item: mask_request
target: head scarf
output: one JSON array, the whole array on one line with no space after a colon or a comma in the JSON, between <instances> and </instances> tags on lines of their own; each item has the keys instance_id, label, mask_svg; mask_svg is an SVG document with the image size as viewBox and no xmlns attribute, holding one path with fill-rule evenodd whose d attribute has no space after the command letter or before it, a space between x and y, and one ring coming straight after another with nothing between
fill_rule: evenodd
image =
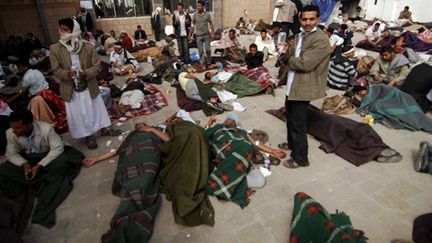
<instances>
[{"instance_id":1,"label":"head scarf","mask_svg":"<svg viewBox=\"0 0 432 243\"><path fill-rule=\"evenodd\" d=\"M239 120L238 116L234 113L230 113L227 117L226 119L230 119L234 121L236 124L237 126L239 122Z\"/></svg>"},{"instance_id":2,"label":"head scarf","mask_svg":"<svg viewBox=\"0 0 432 243\"><path fill-rule=\"evenodd\" d=\"M72 33L60 33L60 43L67 48L68 51L71 52L78 53L80 50L83 44L83 40L81 38L81 32L79 23L75 20L73 20L74 25L72 31Z\"/></svg>"}]
</instances>

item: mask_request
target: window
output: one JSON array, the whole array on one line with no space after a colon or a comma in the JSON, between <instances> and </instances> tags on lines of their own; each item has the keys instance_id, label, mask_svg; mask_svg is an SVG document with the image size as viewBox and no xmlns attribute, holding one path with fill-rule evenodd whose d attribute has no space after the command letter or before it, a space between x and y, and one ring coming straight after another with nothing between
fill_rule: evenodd
<instances>
[{"instance_id":1,"label":"window","mask_svg":"<svg viewBox=\"0 0 432 243\"><path fill-rule=\"evenodd\" d=\"M196 6L197 0L164 0L163 3L164 8L168 9L172 12L176 10L177 9L177 5L178 3L182 3L184 6L186 11L189 12L193 9L194 11L196 8ZM205 3L207 11L212 11L213 0L205 0Z\"/></svg>"},{"instance_id":2,"label":"window","mask_svg":"<svg viewBox=\"0 0 432 243\"><path fill-rule=\"evenodd\" d=\"M153 9L151 0L93 0L94 6L95 14L97 18L112 18L127 17L146 16L151 15Z\"/></svg>"}]
</instances>

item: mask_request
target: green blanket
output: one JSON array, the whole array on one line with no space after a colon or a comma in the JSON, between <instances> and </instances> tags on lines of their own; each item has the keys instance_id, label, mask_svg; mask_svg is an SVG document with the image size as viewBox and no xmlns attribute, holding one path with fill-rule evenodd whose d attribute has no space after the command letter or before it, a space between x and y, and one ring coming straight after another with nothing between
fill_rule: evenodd
<instances>
[{"instance_id":1,"label":"green blanket","mask_svg":"<svg viewBox=\"0 0 432 243\"><path fill-rule=\"evenodd\" d=\"M290 238L290 243L365 243L367 239L362 231L354 229L348 216L344 213L329 214L323 206L304 192L298 192L294 198L294 207L291 221Z\"/></svg>"},{"instance_id":2,"label":"green blanket","mask_svg":"<svg viewBox=\"0 0 432 243\"><path fill-rule=\"evenodd\" d=\"M383 85L377 84L379 85L370 85L368 88L368 94L364 97L358 110L364 112L373 116L375 121L392 128L397 129L403 129L403 128L414 131L422 130L432 134L432 120L425 115L412 96L397 89Z\"/></svg>"},{"instance_id":3,"label":"green blanket","mask_svg":"<svg viewBox=\"0 0 432 243\"><path fill-rule=\"evenodd\" d=\"M163 164L160 173L159 179L161 187L161 191L165 193L168 200L172 201L172 205L175 221L176 223L188 226L194 226L202 224L206 224L212 226L214 225L214 210L205 189L209 172L209 161L208 146L202 132L201 128L189 122L179 122L166 127L170 137L169 141L161 146L161 149L164 154Z\"/></svg>"},{"instance_id":4,"label":"green blanket","mask_svg":"<svg viewBox=\"0 0 432 243\"><path fill-rule=\"evenodd\" d=\"M249 202L247 194L248 186L246 176L252 167L252 163L260 163L263 158L261 154L257 150L248 140L246 131L235 127L226 126L222 124L218 124L213 127L206 130L205 135L209 142L210 148L212 152L212 164L213 168L208 180L208 184L206 189L209 194L218 197L219 199L232 201L239 205L243 208L247 206Z\"/></svg>"},{"instance_id":5,"label":"green blanket","mask_svg":"<svg viewBox=\"0 0 432 243\"><path fill-rule=\"evenodd\" d=\"M119 156L117 168L112 188L112 193L122 199L118 208L111 221L110 230L102 236L102 242L107 243L145 242L149 241L153 231L154 223L155 218L160 208L161 200L158 190L157 176L160 165L160 151L159 147L161 140L152 133L142 133L134 131L127 137L118 150Z\"/></svg>"},{"instance_id":6,"label":"green blanket","mask_svg":"<svg viewBox=\"0 0 432 243\"><path fill-rule=\"evenodd\" d=\"M217 85L213 84L205 84L198 79L195 79L195 82L199 91L199 93L203 101L207 101L212 97L218 97L215 91L213 91L213 88ZM220 110L216 110L211 108L204 103L202 103L202 109L205 115L207 116L211 116L213 112L220 114L224 112Z\"/></svg>"},{"instance_id":7,"label":"green blanket","mask_svg":"<svg viewBox=\"0 0 432 243\"><path fill-rule=\"evenodd\" d=\"M263 91L265 88L261 87L258 83L254 81L249 79L245 76L238 72L233 74L224 87L226 90L231 92L237 94L239 98L246 96L249 96L257 94Z\"/></svg>"}]
</instances>

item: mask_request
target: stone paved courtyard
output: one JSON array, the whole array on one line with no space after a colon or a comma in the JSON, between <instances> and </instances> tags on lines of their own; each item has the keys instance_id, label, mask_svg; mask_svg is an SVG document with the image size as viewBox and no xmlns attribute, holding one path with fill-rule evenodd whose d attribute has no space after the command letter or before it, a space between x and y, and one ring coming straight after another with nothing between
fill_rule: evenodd
<instances>
[{"instance_id":1,"label":"stone paved courtyard","mask_svg":"<svg viewBox=\"0 0 432 243\"><path fill-rule=\"evenodd\" d=\"M363 230L371 243L384 243L396 238L410 239L413 219L417 216L432 211L432 179L431 175L418 173L413 170L413 158L421 140L431 140L430 134L403 130L393 130L376 123L373 127L388 145L401 153L404 160L394 164L381 164L373 161L357 167L333 154L327 154L318 148L320 144L311 137L308 138L311 167L290 170L280 165L271 168L272 174L268 177L266 186L256 192L248 206L244 210L232 202L221 202L212 197L211 201L215 209L215 226L186 227L175 224L170 202L166 200L164 195L161 209L156 219L155 229L151 242L181 242L200 243L221 242L225 243L234 242L250 243L255 242L288 242L294 194L301 191L307 193L323 204L329 212L343 211L349 215L355 228ZM74 183L74 188L69 196L57 210L57 223L51 230L37 225L29 225L24 237L25 242L42 243L87 243L100 242L101 235L109 229L109 223L119 203L119 199L111 194L111 186L116 165L116 160L111 160L87 169L84 167ZM264 95L242 98L238 100L248 110L238 113L241 127L247 130L258 129L266 131L270 137L268 145L275 147L286 139L286 129L284 123L264 112L268 109L275 109L281 107L284 101L284 89L276 89L276 96ZM119 127L124 130L132 130L136 122L144 121L150 124L157 124L178 110L174 89L166 82L158 86L166 95L169 101L169 106L156 113L131 120ZM75 146L88 156L98 155L117 147L120 142L118 138L98 137L99 149L90 152L82 143L71 139L67 133L63 138ZM193 118L204 124L208 121L201 111L191 113ZM274 77L277 72L273 59L265 64L270 70ZM359 115L354 114L346 116L357 121L363 121ZM323 100L317 100L312 103L320 108ZM142 64L144 73L149 71L148 64ZM224 120L226 113L217 117L220 123ZM327 95L333 95L341 92L328 90ZM111 146L106 146L107 139L112 141ZM123 79L116 78L117 83Z\"/></svg>"}]
</instances>

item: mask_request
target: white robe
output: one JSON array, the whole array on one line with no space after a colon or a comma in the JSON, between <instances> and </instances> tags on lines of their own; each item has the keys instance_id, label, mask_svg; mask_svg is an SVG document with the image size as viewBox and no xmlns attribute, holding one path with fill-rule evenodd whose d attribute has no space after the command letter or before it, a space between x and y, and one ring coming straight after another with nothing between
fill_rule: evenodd
<instances>
[{"instance_id":1,"label":"white robe","mask_svg":"<svg viewBox=\"0 0 432 243\"><path fill-rule=\"evenodd\" d=\"M70 102L65 102L65 106L69 131L72 137L76 139L86 137L91 135L103 128L111 126L111 123L106 108L100 94L92 100L88 88L80 92L74 90ZM78 56L79 55L71 53L71 61L72 65L77 70L81 69Z\"/></svg>"},{"instance_id":2,"label":"white robe","mask_svg":"<svg viewBox=\"0 0 432 243\"><path fill-rule=\"evenodd\" d=\"M73 91L72 98L70 102L65 102L65 106L67 115L67 120L70 133L72 137L76 139L86 137L91 135L95 133L101 129L110 126L111 124L107 111L100 94L95 98L91 99L90 93L88 89L81 92Z\"/></svg>"}]
</instances>

